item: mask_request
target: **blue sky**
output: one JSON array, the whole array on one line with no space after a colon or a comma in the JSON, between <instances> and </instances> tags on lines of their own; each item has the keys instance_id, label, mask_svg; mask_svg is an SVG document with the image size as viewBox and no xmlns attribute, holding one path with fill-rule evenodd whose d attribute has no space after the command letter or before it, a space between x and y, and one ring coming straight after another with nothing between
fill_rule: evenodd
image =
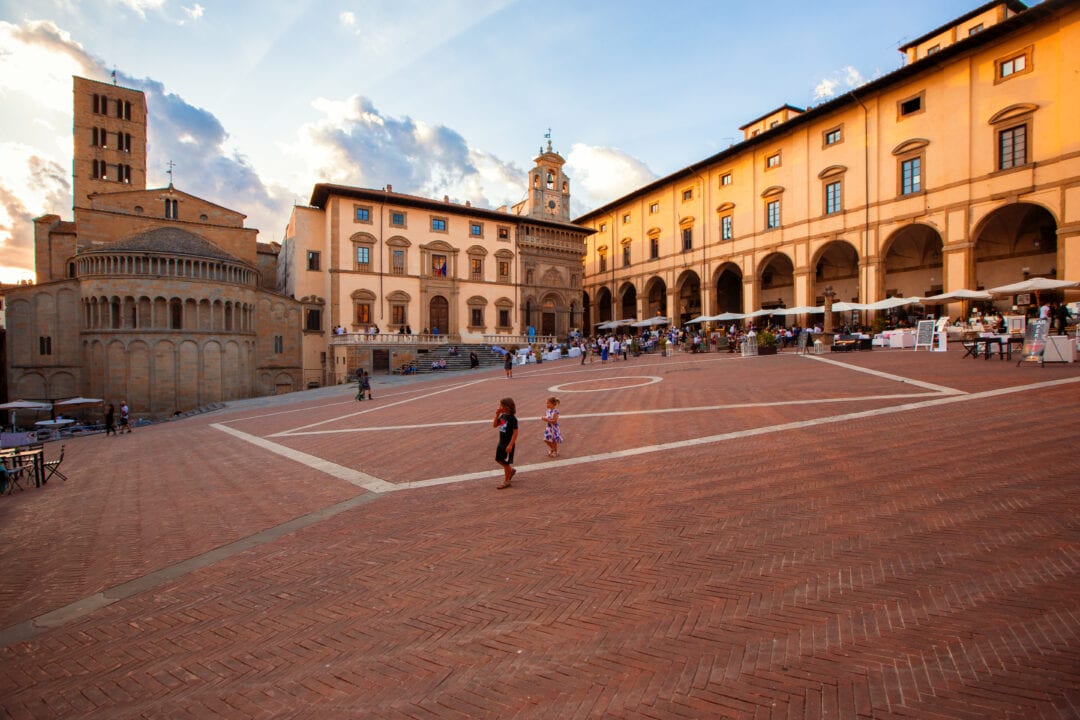
<instances>
[{"instance_id":1,"label":"blue sky","mask_svg":"<svg viewBox=\"0 0 1080 720\"><path fill-rule=\"evenodd\" d=\"M525 175L550 126L554 148L567 158L575 216L709 155L740 139L739 126L783 104L810 105L901 67L900 45L980 5L976 0L907 0L903 3L848 0L745 2L686 0L663 7L635 0L325 0L195 1L180 0L0 0L0 282L32 276L32 218L49 212L71 219L71 74L107 81L114 68L122 85L146 90L150 112L148 185L167 185L166 163L174 161L176 187L245 213L264 241L280 241L292 204L306 203L316 182L336 182L452 199L491 208L523 199Z\"/></svg>"}]
</instances>

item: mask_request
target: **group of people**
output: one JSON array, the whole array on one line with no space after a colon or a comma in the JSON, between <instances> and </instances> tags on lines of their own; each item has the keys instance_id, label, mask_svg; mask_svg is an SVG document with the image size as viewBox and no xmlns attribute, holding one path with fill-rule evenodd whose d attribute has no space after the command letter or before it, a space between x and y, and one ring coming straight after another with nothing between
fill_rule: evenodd
<instances>
[{"instance_id":1,"label":"group of people","mask_svg":"<svg viewBox=\"0 0 1080 720\"><path fill-rule=\"evenodd\" d=\"M122 400L120 406L119 429L117 427L116 409L114 405L110 403L106 409L104 420L106 436L111 435L117 436L126 432L130 434L132 432L129 407L125 400Z\"/></svg>"},{"instance_id":2,"label":"group of people","mask_svg":"<svg viewBox=\"0 0 1080 720\"><path fill-rule=\"evenodd\" d=\"M515 451L518 438L518 421L516 417L516 404L511 397L501 399L492 425L500 431L495 460L502 467L504 475L502 483L496 489L504 489L512 486L511 481L517 470L513 468ZM545 423L543 439L548 448L548 457L559 458L559 446L563 441L559 425L559 408L560 400L553 396L546 400Z\"/></svg>"}]
</instances>

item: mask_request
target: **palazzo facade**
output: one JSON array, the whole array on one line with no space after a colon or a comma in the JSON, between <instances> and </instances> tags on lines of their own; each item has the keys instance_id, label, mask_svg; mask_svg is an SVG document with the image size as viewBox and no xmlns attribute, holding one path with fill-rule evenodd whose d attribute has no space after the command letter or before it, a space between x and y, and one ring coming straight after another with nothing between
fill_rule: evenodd
<instances>
[{"instance_id":1,"label":"palazzo facade","mask_svg":"<svg viewBox=\"0 0 1080 720\"><path fill-rule=\"evenodd\" d=\"M906 59L904 67L812 109L784 106L744 125L742 142L579 217L575 222L596 231L587 241L585 296L589 326L612 319L665 315L680 323L701 315L822 304L827 288L841 301L873 302L891 296L925 296L963 288L980 290L1037 276L1080 280L1080 51L1080 4L1066 0L1047 0L1031 8L1013 0L989 2L901 47ZM1024 296L1001 300L1008 305L1029 301ZM956 304L942 311L955 315L962 309Z\"/></svg>"},{"instance_id":2,"label":"palazzo facade","mask_svg":"<svg viewBox=\"0 0 1080 720\"><path fill-rule=\"evenodd\" d=\"M393 192L393 188L373 189L317 183L308 206L294 208L280 255L280 284L285 293L299 300L304 307L305 376L321 375L325 383L340 382L358 361L335 355L331 345L390 344L407 328L416 342L491 343L525 336L531 326L537 335L564 336L583 323L582 277L585 237L592 231L569 222L570 179L563 173L564 160L549 143L536 157L528 179L529 190L526 199L511 208L491 210ZM359 364L375 371L386 371L391 360L365 358ZM347 333L343 339L334 335L336 327ZM366 337L377 328L380 336Z\"/></svg>"}]
</instances>

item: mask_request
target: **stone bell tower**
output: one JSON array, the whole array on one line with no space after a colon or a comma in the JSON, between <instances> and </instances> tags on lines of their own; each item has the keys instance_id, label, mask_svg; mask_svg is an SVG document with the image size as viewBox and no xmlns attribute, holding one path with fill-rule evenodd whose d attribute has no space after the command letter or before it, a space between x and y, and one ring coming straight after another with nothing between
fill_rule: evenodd
<instances>
[{"instance_id":1,"label":"stone bell tower","mask_svg":"<svg viewBox=\"0 0 1080 720\"><path fill-rule=\"evenodd\" d=\"M565 222L570 222L569 207L570 195L568 178L562 170L566 160L552 149L550 129L546 135L546 148L542 147L539 154L534 160L535 165L529 174L529 190L524 215L532 217Z\"/></svg>"}]
</instances>

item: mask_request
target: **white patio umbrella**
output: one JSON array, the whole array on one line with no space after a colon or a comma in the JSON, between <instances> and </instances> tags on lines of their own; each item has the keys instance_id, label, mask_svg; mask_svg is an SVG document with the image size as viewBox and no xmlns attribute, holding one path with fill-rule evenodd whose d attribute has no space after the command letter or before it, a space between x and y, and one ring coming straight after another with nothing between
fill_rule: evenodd
<instances>
[{"instance_id":1,"label":"white patio umbrella","mask_svg":"<svg viewBox=\"0 0 1080 720\"><path fill-rule=\"evenodd\" d=\"M52 405L46 402L42 402L19 400L15 400L4 404L0 404L0 410L13 410L24 409L41 410L46 411L51 409Z\"/></svg>"},{"instance_id":2,"label":"white patio umbrella","mask_svg":"<svg viewBox=\"0 0 1080 720\"><path fill-rule=\"evenodd\" d=\"M631 327L652 327L660 325L671 324L671 319L663 316L657 316L643 321L631 323Z\"/></svg>"},{"instance_id":3,"label":"white patio umbrella","mask_svg":"<svg viewBox=\"0 0 1080 720\"><path fill-rule=\"evenodd\" d=\"M687 324L691 324L707 322L712 321L713 317L702 315L687 321Z\"/></svg>"},{"instance_id":4,"label":"white patio umbrella","mask_svg":"<svg viewBox=\"0 0 1080 720\"><path fill-rule=\"evenodd\" d=\"M1036 292L1080 286L1080 282L1064 280L1057 280L1046 278L1031 278L1024 281L989 289L988 292L997 295L1012 295L1020 293Z\"/></svg>"},{"instance_id":5,"label":"white patio umbrella","mask_svg":"<svg viewBox=\"0 0 1080 720\"><path fill-rule=\"evenodd\" d=\"M750 316L742 313L726 312L712 317L712 320L718 321L740 320L745 319Z\"/></svg>"},{"instance_id":6,"label":"white patio umbrella","mask_svg":"<svg viewBox=\"0 0 1080 720\"><path fill-rule=\"evenodd\" d=\"M804 306L796 306L798 307L788 308L776 311L774 314L781 314L789 316L805 314L820 314L824 313L824 307Z\"/></svg>"},{"instance_id":7,"label":"white patio umbrella","mask_svg":"<svg viewBox=\"0 0 1080 720\"><path fill-rule=\"evenodd\" d=\"M80 396L53 403L55 408L59 408L70 409L76 407L88 405L97 405L103 403L103 399L97 398L90 398Z\"/></svg>"},{"instance_id":8,"label":"white patio umbrella","mask_svg":"<svg viewBox=\"0 0 1080 720\"><path fill-rule=\"evenodd\" d=\"M892 297L871 303L867 304L865 309L870 310L884 310L919 303L922 301L922 297Z\"/></svg>"},{"instance_id":9,"label":"white patio umbrella","mask_svg":"<svg viewBox=\"0 0 1080 720\"><path fill-rule=\"evenodd\" d=\"M964 289L961 289L949 292L927 297L923 299L924 304L940 304L954 300L989 300L993 297L989 292L983 291Z\"/></svg>"}]
</instances>

